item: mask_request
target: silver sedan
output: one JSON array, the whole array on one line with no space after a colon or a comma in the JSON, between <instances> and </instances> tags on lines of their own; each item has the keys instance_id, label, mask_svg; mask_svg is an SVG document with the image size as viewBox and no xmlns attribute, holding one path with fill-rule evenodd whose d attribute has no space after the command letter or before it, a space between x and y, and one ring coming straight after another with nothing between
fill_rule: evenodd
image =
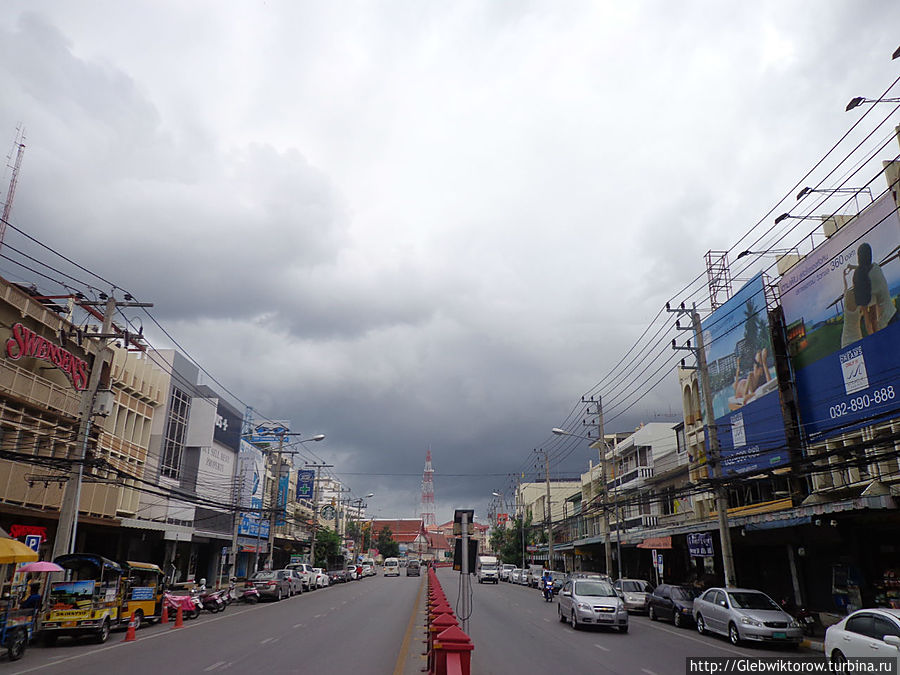
<instances>
[{"instance_id":1,"label":"silver sedan","mask_svg":"<svg viewBox=\"0 0 900 675\"><path fill-rule=\"evenodd\" d=\"M567 580L559 595L558 614L561 622L569 621L574 630L583 625L598 625L616 627L623 633L628 631L629 617L623 602L609 581L578 578Z\"/></svg>"},{"instance_id":2,"label":"silver sedan","mask_svg":"<svg viewBox=\"0 0 900 675\"><path fill-rule=\"evenodd\" d=\"M783 643L798 646L803 636L799 623L763 592L751 589L729 588L711 588L694 600L693 609L697 630L702 634L708 631L718 633L728 637L732 644L737 645L744 641Z\"/></svg>"}]
</instances>

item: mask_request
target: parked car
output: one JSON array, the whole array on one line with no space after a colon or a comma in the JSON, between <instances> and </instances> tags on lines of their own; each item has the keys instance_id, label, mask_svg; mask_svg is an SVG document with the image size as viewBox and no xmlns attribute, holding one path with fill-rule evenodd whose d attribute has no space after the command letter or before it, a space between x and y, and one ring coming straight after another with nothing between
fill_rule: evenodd
<instances>
[{"instance_id":1,"label":"parked car","mask_svg":"<svg viewBox=\"0 0 900 675\"><path fill-rule=\"evenodd\" d=\"M727 636L735 646L745 640L751 641L788 644L798 646L803 636L801 625L768 596L761 592L753 589L711 588L695 599L693 605L693 613L698 632L702 634L708 631Z\"/></svg>"},{"instance_id":2,"label":"parked car","mask_svg":"<svg viewBox=\"0 0 900 675\"><path fill-rule=\"evenodd\" d=\"M344 583L348 580L347 577L347 570L343 569L331 569L326 572L329 578L329 585L337 583Z\"/></svg>"},{"instance_id":3,"label":"parked car","mask_svg":"<svg viewBox=\"0 0 900 675\"><path fill-rule=\"evenodd\" d=\"M558 602L558 615L561 622L569 621L573 629L577 629L582 625L603 625L617 628L623 633L628 631L629 617L623 601L609 582L604 580L580 578L567 580L560 591Z\"/></svg>"},{"instance_id":4,"label":"parked car","mask_svg":"<svg viewBox=\"0 0 900 675\"><path fill-rule=\"evenodd\" d=\"M410 559L407 564L406 569L406 576L420 576L421 565L419 561L415 559Z\"/></svg>"},{"instance_id":5,"label":"parked car","mask_svg":"<svg viewBox=\"0 0 900 675\"><path fill-rule=\"evenodd\" d=\"M315 575L315 583L317 588L323 588L329 586L329 577L324 568L319 568L317 567L313 569Z\"/></svg>"},{"instance_id":6,"label":"parked car","mask_svg":"<svg viewBox=\"0 0 900 675\"><path fill-rule=\"evenodd\" d=\"M511 571L515 569L515 565L509 564L503 564L500 568L500 580L509 581L509 576Z\"/></svg>"},{"instance_id":7,"label":"parked car","mask_svg":"<svg viewBox=\"0 0 900 675\"><path fill-rule=\"evenodd\" d=\"M643 613L647 611L649 596L653 591L653 587L648 581L637 579L620 579L615 582L614 587L616 591L620 594L628 611L639 612Z\"/></svg>"},{"instance_id":8,"label":"parked car","mask_svg":"<svg viewBox=\"0 0 900 675\"><path fill-rule=\"evenodd\" d=\"M544 567L541 565L531 564L525 571L526 580L525 580L524 584L535 588L539 588L540 580L543 575Z\"/></svg>"},{"instance_id":9,"label":"parked car","mask_svg":"<svg viewBox=\"0 0 900 675\"><path fill-rule=\"evenodd\" d=\"M291 584L291 595L298 595L303 593L303 578L297 570L286 569L290 576Z\"/></svg>"},{"instance_id":10,"label":"parked car","mask_svg":"<svg viewBox=\"0 0 900 675\"><path fill-rule=\"evenodd\" d=\"M693 600L701 591L691 586L660 584L649 597L647 613L651 621L659 619L672 620L675 627L681 627L693 621Z\"/></svg>"},{"instance_id":11,"label":"parked car","mask_svg":"<svg viewBox=\"0 0 900 675\"><path fill-rule=\"evenodd\" d=\"M307 563L292 563L286 566L289 569L295 570L300 574L303 579L303 585L306 590L314 590L316 587L314 582L315 574L311 565Z\"/></svg>"},{"instance_id":12,"label":"parked car","mask_svg":"<svg viewBox=\"0 0 900 675\"><path fill-rule=\"evenodd\" d=\"M843 664L861 657L894 657L897 661L897 668L900 669L900 609L886 609L862 609L854 612L826 629L825 638L825 655L835 664Z\"/></svg>"},{"instance_id":13,"label":"parked car","mask_svg":"<svg viewBox=\"0 0 900 675\"><path fill-rule=\"evenodd\" d=\"M346 568L346 577L348 581L353 581L359 578L357 566L355 565L351 565Z\"/></svg>"},{"instance_id":14,"label":"parked car","mask_svg":"<svg viewBox=\"0 0 900 675\"><path fill-rule=\"evenodd\" d=\"M514 584L519 584L520 580L521 572L522 572L521 568L513 568L509 573L508 581Z\"/></svg>"},{"instance_id":15,"label":"parked car","mask_svg":"<svg viewBox=\"0 0 900 675\"><path fill-rule=\"evenodd\" d=\"M374 565L366 563L362 564L362 577L375 576L376 572Z\"/></svg>"},{"instance_id":16,"label":"parked car","mask_svg":"<svg viewBox=\"0 0 900 675\"><path fill-rule=\"evenodd\" d=\"M263 570L255 573L248 579L256 588L260 595L260 598L269 598L279 602L282 598L290 597L291 592L291 579L289 570Z\"/></svg>"},{"instance_id":17,"label":"parked car","mask_svg":"<svg viewBox=\"0 0 900 675\"><path fill-rule=\"evenodd\" d=\"M566 580L571 579L584 578L598 580L602 580L606 581L612 585L613 583L612 579L607 574L598 572L588 571L576 571L568 573Z\"/></svg>"}]
</instances>

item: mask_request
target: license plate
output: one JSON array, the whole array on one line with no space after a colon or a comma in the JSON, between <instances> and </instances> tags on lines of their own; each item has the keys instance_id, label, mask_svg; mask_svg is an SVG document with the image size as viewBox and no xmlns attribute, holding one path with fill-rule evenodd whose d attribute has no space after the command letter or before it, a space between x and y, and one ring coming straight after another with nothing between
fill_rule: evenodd
<instances>
[{"instance_id":1,"label":"license plate","mask_svg":"<svg viewBox=\"0 0 900 675\"><path fill-rule=\"evenodd\" d=\"M784 632L777 632L773 633L773 638L778 639L786 639L787 637L786 633Z\"/></svg>"},{"instance_id":2,"label":"license plate","mask_svg":"<svg viewBox=\"0 0 900 675\"><path fill-rule=\"evenodd\" d=\"M77 621L66 621L61 623L62 627L68 628L73 627L77 627Z\"/></svg>"}]
</instances>

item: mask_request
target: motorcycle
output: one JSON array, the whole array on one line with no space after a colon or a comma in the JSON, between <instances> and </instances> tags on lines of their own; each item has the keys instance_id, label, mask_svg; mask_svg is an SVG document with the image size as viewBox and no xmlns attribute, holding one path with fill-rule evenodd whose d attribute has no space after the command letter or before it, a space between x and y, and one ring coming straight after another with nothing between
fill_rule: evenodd
<instances>
[{"instance_id":1,"label":"motorcycle","mask_svg":"<svg viewBox=\"0 0 900 675\"><path fill-rule=\"evenodd\" d=\"M199 590L197 596L202 608L212 613L217 613L225 610L226 603L224 597L225 591Z\"/></svg>"},{"instance_id":2,"label":"motorcycle","mask_svg":"<svg viewBox=\"0 0 900 675\"><path fill-rule=\"evenodd\" d=\"M251 585L246 587L240 592L239 599L242 602L249 604L256 604L260 598L259 592L255 586Z\"/></svg>"},{"instance_id":3,"label":"motorcycle","mask_svg":"<svg viewBox=\"0 0 900 675\"><path fill-rule=\"evenodd\" d=\"M787 599L783 599L781 603L782 609L793 617L799 623L804 635L808 637L811 637L821 633L821 623L817 613L812 612L803 606L798 607L791 601Z\"/></svg>"},{"instance_id":4,"label":"motorcycle","mask_svg":"<svg viewBox=\"0 0 900 675\"><path fill-rule=\"evenodd\" d=\"M184 618L195 619L199 617L201 608L198 597L191 595L178 595L166 592L164 594L164 601L170 613L175 613L179 607L181 607Z\"/></svg>"},{"instance_id":5,"label":"motorcycle","mask_svg":"<svg viewBox=\"0 0 900 675\"><path fill-rule=\"evenodd\" d=\"M544 599L548 602L552 602L554 598L553 589L553 583L552 579L544 580L543 587L543 595Z\"/></svg>"}]
</instances>

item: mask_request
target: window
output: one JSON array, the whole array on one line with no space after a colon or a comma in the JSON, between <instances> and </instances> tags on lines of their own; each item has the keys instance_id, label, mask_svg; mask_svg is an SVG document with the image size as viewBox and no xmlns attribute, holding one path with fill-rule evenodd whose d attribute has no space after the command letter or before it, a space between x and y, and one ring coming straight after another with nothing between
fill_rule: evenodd
<instances>
[{"instance_id":1,"label":"window","mask_svg":"<svg viewBox=\"0 0 900 675\"><path fill-rule=\"evenodd\" d=\"M845 629L849 632L851 632L866 636L873 636L874 632L874 624L872 615L865 614L861 614L853 617L847 621Z\"/></svg>"},{"instance_id":2,"label":"window","mask_svg":"<svg viewBox=\"0 0 900 675\"><path fill-rule=\"evenodd\" d=\"M181 465L187 426L190 411L191 397L173 386L170 398L168 418L163 442L161 466L161 475L176 479L180 478Z\"/></svg>"},{"instance_id":3,"label":"window","mask_svg":"<svg viewBox=\"0 0 900 675\"><path fill-rule=\"evenodd\" d=\"M894 622L882 617L876 616L874 619L874 636L881 640L883 640L885 636L890 635L900 637L900 628Z\"/></svg>"}]
</instances>

